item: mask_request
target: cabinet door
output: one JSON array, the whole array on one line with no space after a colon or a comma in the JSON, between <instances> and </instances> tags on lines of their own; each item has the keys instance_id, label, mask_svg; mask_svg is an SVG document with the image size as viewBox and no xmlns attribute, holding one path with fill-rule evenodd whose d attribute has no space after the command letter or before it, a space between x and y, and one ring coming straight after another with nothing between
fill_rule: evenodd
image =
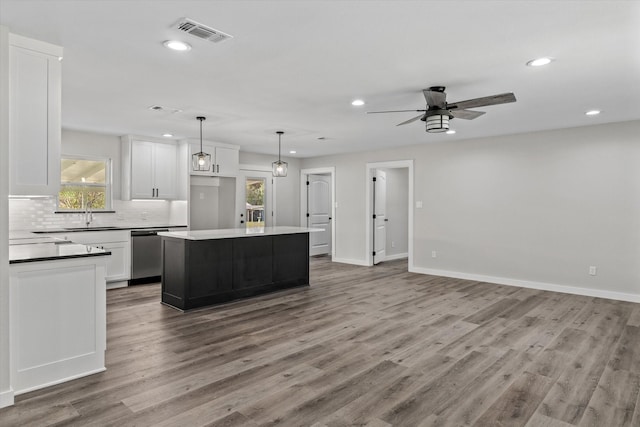
<instances>
[{"instance_id":1,"label":"cabinet door","mask_svg":"<svg viewBox=\"0 0 640 427\"><path fill-rule=\"evenodd\" d=\"M273 281L273 257L272 236L259 236L261 237L239 238L233 239L233 289L238 290L271 284Z\"/></svg>"},{"instance_id":2,"label":"cabinet door","mask_svg":"<svg viewBox=\"0 0 640 427\"><path fill-rule=\"evenodd\" d=\"M154 160L153 164L154 170L154 188L156 188L156 198L167 199L177 199L177 149L175 145L169 144L156 143L154 146Z\"/></svg>"},{"instance_id":3,"label":"cabinet door","mask_svg":"<svg viewBox=\"0 0 640 427\"><path fill-rule=\"evenodd\" d=\"M215 147L215 171L216 175L227 176L237 176L239 169L239 150L225 147Z\"/></svg>"},{"instance_id":4,"label":"cabinet door","mask_svg":"<svg viewBox=\"0 0 640 427\"><path fill-rule=\"evenodd\" d=\"M12 45L10 49L10 170L10 195L57 195L60 187L60 153L61 135L60 108L61 66L58 57Z\"/></svg>"},{"instance_id":5,"label":"cabinet door","mask_svg":"<svg viewBox=\"0 0 640 427\"><path fill-rule=\"evenodd\" d=\"M154 144L146 141L133 141L131 147L131 198L148 199L155 197L155 188L153 180L153 152Z\"/></svg>"},{"instance_id":6,"label":"cabinet door","mask_svg":"<svg viewBox=\"0 0 640 427\"><path fill-rule=\"evenodd\" d=\"M117 242L113 243L96 244L93 246L99 246L111 252L111 256L108 258L106 269L106 281L108 282L112 281L127 280L130 278L130 261L129 246L128 242Z\"/></svg>"}]
</instances>

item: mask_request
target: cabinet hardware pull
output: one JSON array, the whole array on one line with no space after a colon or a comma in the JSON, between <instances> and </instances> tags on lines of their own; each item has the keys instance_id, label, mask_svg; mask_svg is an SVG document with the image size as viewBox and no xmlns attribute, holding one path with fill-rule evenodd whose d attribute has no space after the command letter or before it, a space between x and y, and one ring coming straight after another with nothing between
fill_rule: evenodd
<instances>
[{"instance_id":1,"label":"cabinet hardware pull","mask_svg":"<svg viewBox=\"0 0 640 427\"><path fill-rule=\"evenodd\" d=\"M216 165L217 171L218 174L219 172L219 165L220 164Z\"/></svg>"}]
</instances>

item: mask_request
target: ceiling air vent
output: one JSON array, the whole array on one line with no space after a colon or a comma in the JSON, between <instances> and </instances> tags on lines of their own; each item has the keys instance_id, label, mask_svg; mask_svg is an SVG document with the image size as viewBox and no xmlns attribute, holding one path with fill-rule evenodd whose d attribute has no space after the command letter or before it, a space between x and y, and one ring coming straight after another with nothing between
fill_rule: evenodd
<instances>
[{"instance_id":1,"label":"ceiling air vent","mask_svg":"<svg viewBox=\"0 0 640 427\"><path fill-rule=\"evenodd\" d=\"M199 38L213 42L220 42L230 38L232 38L232 36L215 29L209 27L187 18L182 18L177 23L175 27L180 31L187 33Z\"/></svg>"},{"instance_id":2,"label":"ceiling air vent","mask_svg":"<svg viewBox=\"0 0 640 427\"><path fill-rule=\"evenodd\" d=\"M153 105L149 107L149 110L160 112L166 112L174 114L182 112L183 110L175 108L168 107L157 105Z\"/></svg>"}]
</instances>

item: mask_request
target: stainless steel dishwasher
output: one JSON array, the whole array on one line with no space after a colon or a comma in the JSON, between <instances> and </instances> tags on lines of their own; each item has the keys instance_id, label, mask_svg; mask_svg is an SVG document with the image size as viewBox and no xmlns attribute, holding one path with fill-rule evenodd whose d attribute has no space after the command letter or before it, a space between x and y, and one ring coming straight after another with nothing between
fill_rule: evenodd
<instances>
[{"instance_id":1,"label":"stainless steel dishwasher","mask_svg":"<svg viewBox=\"0 0 640 427\"><path fill-rule=\"evenodd\" d=\"M168 229L144 229L142 230L131 230L131 236L132 270L130 284L136 284L156 282L160 280L162 272L162 260L161 237L156 234L160 232L168 231Z\"/></svg>"}]
</instances>

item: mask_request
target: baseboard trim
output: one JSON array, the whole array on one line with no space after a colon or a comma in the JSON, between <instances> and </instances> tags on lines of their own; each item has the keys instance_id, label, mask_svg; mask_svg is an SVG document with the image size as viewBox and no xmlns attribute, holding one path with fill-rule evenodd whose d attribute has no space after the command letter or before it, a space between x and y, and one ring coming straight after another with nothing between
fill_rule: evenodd
<instances>
[{"instance_id":1,"label":"baseboard trim","mask_svg":"<svg viewBox=\"0 0 640 427\"><path fill-rule=\"evenodd\" d=\"M366 261L355 259L349 259L333 257L332 262L335 262L347 264L362 266L369 266Z\"/></svg>"},{"instance_id":2,"label":"baseboard trim","mask_svg":"<svg viewBox=\"0 0 640 427\"><path fill-rule=\"evenodd\" d=\"M2 408L14 405L14 391L11 389L1 392L0 393L0 408Z\"/></svg>"},{"instance_id":3,"label":"baseboard trim","mask_svg":"<svg viewBox=\"0 0 640 427\"><path fill-rule=\"evenodd\" d=\"M34 386L26 388L15 393L15 395L18 395L48 387L77 379L87 376L92 375L106 371L106 368L100 368L89 371L81 373L52 381Z\"/></svg>"},{"instance_id":4,"label":"baseboard trim","mask_svg":"<svg viewBox=\"0 0 640 427\"><path fill-rule=\"evenodd\" d=\"M446 277L493 283L503 285L512 286L564 293L615 300L640 303L640 295L586 288L523 280L458 272L417 267L410 267L408 271L416 273Z\"/></svg>"},{"instance_id":5,"label":"baseboard trim","mask_svg":"<svg viewBox=\"0 0 640 427\"><path fill-rule=\"evenodd\" d=\"M385 256L385 257L384 261L391 261L400 259L404 259L408 258L408 253L402 253L398 254L390 255Z\"/></svg>"}]
</instances>

